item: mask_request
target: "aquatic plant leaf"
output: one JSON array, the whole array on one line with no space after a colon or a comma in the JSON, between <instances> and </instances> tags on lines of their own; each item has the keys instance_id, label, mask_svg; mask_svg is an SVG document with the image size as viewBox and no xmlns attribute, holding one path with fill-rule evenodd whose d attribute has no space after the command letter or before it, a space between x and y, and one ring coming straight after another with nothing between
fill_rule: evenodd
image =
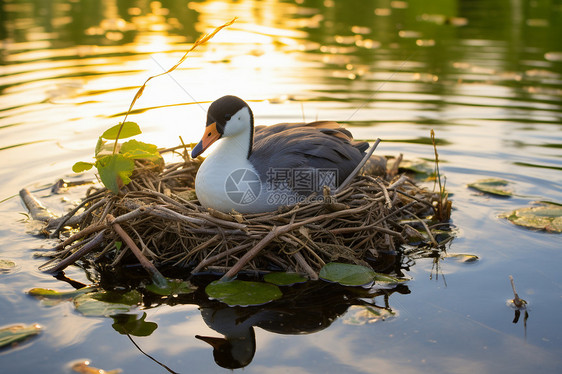
<instances>
[{"instance_id":1,"label":"aquatic plant leaf","mask_svg":"<svg viewBox=\"0 0 562 374\"><path fill-rule=\"evenodd\" d=\"M80 173L91 169L94 165L95 164L91 163L79 161L80 162L76 162L72 167L73 172L78 173Z\"/></svg>"},{"instance_id":2,"label":"aquatic plant leaf","mask_svg":"<svg viewBox=\"0 0 562 374\"><path fill-rule=\"evenodd\" d=\"M91 366L89 361L85 360L86 361L82 361L74 363L70 366L73 371L80 374L118 374L122 373L122 369L105 370L101 369Z\"/></svg>"},{"instance_id":3,"label":"aquatic plant leaf","mask_svg":"<svg viewBox=\"0 0 562 374\"><path fill-rule=\"evenodd\" d=\"M194 292L197 288L187 281L171 279L166 279L166 287L160 287L153 283L144 287L149 291L156 294L166 296L171 295L188 294Z\"/></svg>"},{"instance_id":4,"label":"aquatic plant leaf","mask_svg":"<svg viewBox=\"0 0 562 374\"><path fill-rule=\"evenodd\" d=\"M37 298L56 299L71 299L82 294L96 291L98 288L94 286L88 286L79 289L67 291L58 291L53 289L39 288L33 288L27 291L29 295Z\"/></svg>"},{"instance_id":5,"label":"aquatic plant leaf","mask_svg":"<svg viewBox=\"0 0 562 374\"><path fill-rule=\"evenodd\" d=\"M512 196L513 194L511 190L506 187L511 183L503 179L495 178L488 178L484 179L480 179L473 183L468 184L468 187L472 188L484 193L494 195L506 197Z\"/></svg>"},{"instance_id":6,"label":"aquatic plant leaf","mask_svg":"<svg viewBox=\"0 0 562 374\"><path fill-rule=\"evenodd\" d=\"M110 140L123 139L138 135L142 133L138 124L134 122L127 121L121 124L116 125L105 131L101 136L102 138Z\"/></svg>"},{"instance_id":7,"label":"aquatic plant leaf","mask_svg":"<svg viewBox=\"0 0 562 374\"><path fill-rule=\"evenodd\" d=\"M100 291L100 292L84 294L74 298L74 305L77 311L86 316L110 316L118 314L129 314L142 300L142 296L138 291L134 290L125 293L121 293L113 291Z\"/></svg>"},{"instance_id":8,"label":"aquatic plant leaf","mask_svg":"<svg viewBox=\"0 0 562 374\"><path fill-rule=\"evenodd\" d=\"M98 160L96 164L100 177L104 185L111 191L117 195L121 186L130 183L130 177L134 170L134 161L125 157L119 153L114 155L106 156Z\"/></svg>"},{"instance_id":9,"label":"aquatic plant leaf","mask_svg":"<svg viewBox=\"0 0 562 374\"><path fill-rule=\"evenodd\" d=\"M319 278L329 281L335 282L347 286L362 286L370 283L375 279L376 273L371 269L360 265L348 264L332 262L327 264L319 271Z\"/></svg>"},{"instance_id":10,"label":"aquatic plant leaf","mask_svg":"<svg viewBox=\"0 0 562 374\"><path fill-rule=\"evenodd\" d=\"M162 158L158 150L156 145L151 144L137 141L133 139L126 142L122 144L120 151L125 157L135 159L149 159L154 160Z\"/></svg>"},{"instance_id":11,"label":"aquatic plant leaf","mask_svg":"<svg viewBox=\"0 0 562 374\"><path fill-rule=\"evenodd\" d=\"M41 332L42 328L39 324L33 324L31 325L13 325L1 328L0 329L0 348L3 348L13 344L18 343L38 334Z\"/></svg>"},{"instance_id":12,"label":"aquatic plant leaf","mask_svg":"<svg viewBox=\"0 0 562 374\"><path fill-rule=\"evenodd\" d=\"M299 283L305 283L308 279L302 275L297 273L279 272L274 272L265 275L263 279L267 282L275 284L279 286L287 286Z\"/></svg>"},{"instance_id":13,"label":"aquatic plant leaf","mask_svg":"<svg viewBox=\"0 0 562 374\"><path fill-rule=\"evenodd\" d=\"M407 171L415 173L417 177L429 177L433 175L435 171L434 168L434 164L422 159L418 159L414 160L403 160L400 162L399 169L405 171ZM392 162L389 163L392 164Z\"/></svg>"},{"instance_id":14,"label":"aquatic plant leaf","mask_svg":"<svg viewBox=\"0 0 562 374\"><path fill-rule=\"evenodd\" d=\"M343 324L354 325L364 325L368 323L373 323L383 321L392 318L396 316L396 312L388 309L372 307L373 306L364 306L352 305L348 310L343 320Z\"/></svg>"},{"instance_id":15,"label":"aquatic plant leaf","mask_svg":"<svg viewBox=\"0 0 562 374\"><path fill-rule=\"evenodd\" d=\"M155 331L158 326L156 322L149 322L145 321L147 315L144 311L141 317L137 319L138 316L134 315L116 315L111 317L115 320L112 326L117 332L123 335L144 336L149 336Z\"/></svg>"},{"instance_id":16,"label":"aquatic plant leaf","mask_svg":"<svg viewBox=\"0 0 562 374\"><path fill-rule=\"evenodd\" d=\"M270 283L243 281L239 280L223 281L218 280L211 283L204 289L209 297L216 299L231 306L242 306L261 305L280 298L283 294L276 285Z\"/></svg>"},{"instance_id":17,"label":"aquatic plant leaf","mask_svg":"<svg viewBox=\"0 0 562 374\"><path fill-rule=\"evenodd\" d=\"M13 270L16 266L16 263L14 262L13 261L0 259L0 273L5 272L9 272Z\"/></svg>"},{"instance_id":18,"label":"aquatic plant leaf","mask_svg":"<svg viewBox=\"0 0 562 374\"><path fill-rule=\"evenodd\" d=\"M500 215L500 218L505 218L516 225L532 229L543 230L550 232L554 232L558 233L562 232L562 206L555 204L546 204L541 206L521 208L505 214Z\"/></svg>"},{"instance_id":19,"label":"aquatic plant leaf","mask_svg":"<svg viewBox=\"0 0 562 374\"><path fill-rule=\"evenodd\" d=\"M475 255L470 254L458 253L448 253L443 257L448 258L450 258L462 263L471 263L479 261L479 257Z\"/></svg>"},{"instance_id":20,"label":"aquatic plant leaf","mask_svg":"<svg viewBox=\"0 0 562 374\"><path fill-rule=\"evenodd\" d=\"M375 275L374 279L377 284L383 283L390 284L395 284L405 282L407 281L407 279L399 278L384 274L379 273L375 273Z\"/></svg>"}]
</instances>

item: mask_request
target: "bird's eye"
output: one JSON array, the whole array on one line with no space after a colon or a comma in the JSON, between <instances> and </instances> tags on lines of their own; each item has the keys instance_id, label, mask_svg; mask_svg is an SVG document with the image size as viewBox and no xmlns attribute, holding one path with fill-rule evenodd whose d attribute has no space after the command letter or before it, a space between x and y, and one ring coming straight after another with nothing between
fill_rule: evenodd
<instances>
[{"instance_id":1,"label":"bird's eye","mask_svg":"<svg viewBox=\"0 0 562 374\"><path fill-rule=\"evenodd\" d=\"M230 120L232 116L229 114L225 114L224 118L227 122L228 121Z\"/></svg>"}]
</instances>

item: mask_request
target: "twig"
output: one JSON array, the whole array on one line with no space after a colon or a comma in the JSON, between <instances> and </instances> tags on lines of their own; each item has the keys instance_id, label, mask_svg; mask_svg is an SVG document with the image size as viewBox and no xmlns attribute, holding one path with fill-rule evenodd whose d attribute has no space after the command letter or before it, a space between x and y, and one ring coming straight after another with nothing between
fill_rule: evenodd
<instances>
[{"instance_id":1,"label":"twig","mask_svg":"<svg viewBox=\"0 0 562 374\"><path fill-rule=\"evenodd\" d=\"M104 234L105 230L98 232L95 237L85 244L78 250L72 254L68 257L62 260L55 265L51 267L47 267L50 261L40 266L39 269L44 272L55 273L61 271L70 265L74 263L93 250L99 246L102 242L104 238Z\"/></svg>"},{"instance_id":2,"label":"twig","mask_svg":"<svg viewBox=\"0 0 562 374\"><path fill-rule=\"evenodd\" d=\"M300 252L294 252L292 256L294 257L297 262L306 272L309 276L311 280L316 280L318 279L318 275L310 266L306 261Z\"/></svg>"},{"instance_id":3,"label":"twig","mask_svg":"<svg viewBox=\"0 0 562 374\"><path fill-rule=\"evenodd\" d=\"M265 247L276 237L293 229L295 226L294 224L284 225L286 226L275 227L259 242L238 261L220 280L230 280L251 260Z\"/></svg>"},{"instance_id":4,"label":"twig","mask_svg":"<svg viewBox=\"0 0 562 374\"><path fill-rule=\"evenodd\" d=\"M380 142L380 138L377 138L377 139L373 145L366 154L361 161L356 167L335 191L334 194L337 194L342 191L348 186L371 156L377 147Z\"/></svg>"},{"instance_id":5,"label":"twig","mask_svg":"<svg viewBox=\"0 0 562 374\"><path fill-rule=\"evenodd\" d=\"M109 213L106 218L108 222L113 228L120 237L121 237L137 258L142 267L150 274L153 281L157 286L163 288L167 285L167 281L165 278L147 258L143 255L141 251L131 238L122 228L118 223L114 222L117 220Z\"/></svg>"}]
</instances>

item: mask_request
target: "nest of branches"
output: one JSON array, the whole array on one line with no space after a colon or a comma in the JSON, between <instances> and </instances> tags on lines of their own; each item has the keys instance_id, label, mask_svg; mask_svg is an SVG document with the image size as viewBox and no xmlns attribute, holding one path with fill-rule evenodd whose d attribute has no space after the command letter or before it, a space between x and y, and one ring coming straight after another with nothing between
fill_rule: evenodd
<instances>
[{"instance_id":1,"label":"nest of branches","mask_svg":"<svg viewBox=\"0 0 562 374\"><path fill-rule=\"evenodd\" d=\"M297 205L281 208L277 211L257 214L224 213L202 207L195 198L193 186L200 159L192 159L184 152L182 161L153 168L139 163L130 183L117 196L103 188L91 188L78 207L68 214L49 223L52 236L59 237L63 227L74 229L47 255L53 258L42 267L44 271L56 272L79 260L97 266L101 265L118 267L140 261L147 270L170 266L186 268L193 273L205 271L220 272L231 278L241 270L264 272L276 270L303 273L316 280L319 271L326 263L335 261L366 265L375 260L381 251L395 250L415 236L431 242L433 238L432 231L421 219L431 216L447 220L451 203L443 204L443 195L420 187L406 176L397 174L400 158L396 159L392 167L381 166L379 157L378 173L368 171L358 176L343 190L334 192L325 189L323 196L312 196ZM422 235L409 224L413 220L419 220L426 232Z\"/></svg>"}]
</instances>

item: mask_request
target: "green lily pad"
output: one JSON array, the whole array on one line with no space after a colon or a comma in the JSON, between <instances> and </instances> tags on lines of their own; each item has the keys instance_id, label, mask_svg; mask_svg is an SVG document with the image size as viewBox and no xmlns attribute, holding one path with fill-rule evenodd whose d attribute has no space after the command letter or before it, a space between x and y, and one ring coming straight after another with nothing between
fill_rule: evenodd
<instances>
[{"instance_id":1,"label":"green lily pad","mask_svg":"<svg viewBox=\"0 0 562 374\"><path fill-rule=\"evenodd\" d=\"M27 291L27 294L41 300L44 305L49 306L53 306L58 304L64 301L70 300L80 295L96 291L98 287L92 286L88 286L79 289L68 291L59 291L51 289L39 288L33 288Z\"/></svg>"},{"instance_id":2,"label":"green lily pad","mask_svg":"<svg viewBox=\"0 0 562 374\"><path fill-rule=\"evenodd\" d=\"M144 313L139 317L135 315L123 315L123 314L112 316L114 320L112 327L118 332L123 335L144 336L149 336L155 331L158 326L155 322L149 322L145 321L148 314Z\"/></svg>"},{"instance_id":3,"label":"green lily pad","mask_svg":"<svg viewBox=\"0 0 562 374\"><path fill-rule=\"evenodd\" d=\"M502 179L496 178L487 178L485 179L480 179L473 183L468 184L468 187L472 188L484 193L498 196L509 197L513 195L512 191L507 188L510 182Z\"/></svg>"},{"instance_id":4,"label":"green lily pad","mask_svg":"<svg viewBox=\"0 0 562 374\"><path fill-rule=\"evenodd\" d=\"M501 214L499 218L505 218L517 225L528 228L558 233L562 232L562 206L555 204L546 204L540 206L521 208L505 214Z\"/></svg>"},{"instance_id":5,"label":"green lily pad","mask_svg":"<svg viewBox=\"0 0 562 374\"><path fill-rule=\"evenodd\" d=\"M13 261L0 259L0 273L6 273L10 272L16 267L16 263L14 262Z\"/></svg>"},{"instance_id":6,"label":"green lily pad","mask_svg":"<svg viewBox=\"0 0 562 374\"><path fill-rule=\"evenodd\" d=\"M374 281L376 274L372 269L363 266L351 264L337 263L333 262L327 264L320 270L319 275L320 278L328 281L336 282L346 286L360 286L368 284Z\"/></svg>"},{"instance_id":7,"label":"green lily pad","mask_svg":"<svg viewBox=\"0 0 562 374\"><path fill-rule=\"evenodd\" d=\"M270 283L243 281L239 280L223 281L218 280L211 283L204 289L209 297L216 299L231 306L242 306L261 305L277 299L281 298L282 293L276 285Z\"/></svg>"},{"instance_id":8,"label":"green lily pad","mask_svg":"<svg viewBox=\"0 0 562 374\"><path fill-rule=\"evenodd\" d=\"M278 272L274 272L265 275L263 279L267 282L275 284L279 286L288 286L299 283L305 283L308 279L302 275L296 273Z\"/></svg>"},{"instance_id":9,"label":"green lily pad","mask_svg":"<svg viewBox=\"0 0 562 374\"><path fill-rule=\"evenodd\" d=\"M362 286L373 282L373 281L379 284L394 284L406 281L406 280L384 274L376 273L372 269L359 265L332 262L327 264L319 271L319 278L329 281L338 283L345 286Z\"/></svg>"},{"instance_id":10,"label":"green lily pad","mask_svg":"<svg viewBox=\"0 0 562 374\"><path fill-rule=\"evenodd\" d=\"M146 286L145 288L149 291L156 294L166 296L172 295L187 294L191 293L195 291L197 287L193 286L190 282L181 280L174 280L166 279L166 287L160 287L154 283Z\"/></svg>"},{"instance_id":11,"label":"green lily pad","mask_svg":"<svg viewBox=\"0 0 562 374\"><path fill-rule=\"evenodd\" d=\"M29 295L40 298L65 299L70 299L82 294L92 292L97 290L97 287L93 286L89 286L78 289L69 291L59 291L51 289L41 288L33 288L27 291Z\"/></svg>"},{"instance_id":12,"label":"green lily pad","mask_svg":"<svg viewBox=\"0 0 562 374\"><path fill-rule=\"evenodd\" d=\"M399 169L405 171L413 172L419 177L428 177L433 175L435 171L434 163L421 159L414 160L403 160L400 162Z\"/></svg>"},{"instance_id":13,"label":"green lily pad","mask_svg":"<svg viewBox=\"0 0 562 374\"><path fill-rule=\"evenodd\" d=\"M80 295L74 298L74 305L77 311L86 316L110 316L118 314L129 314L142 300L142 296L137 290L133 290L126 293L121 293L114 291L102 291Z\"/></svg>"},{"instance_id":14,"label":"green lily pad","mask_svg":"<svg viewBox=\"0 0 562 374\"><path fill-rule=\"evenodd\" d=\"M343 324L354 325L364 325L368 323L373 323L383 321L392 318L396 316L396 312L387 309L371 307L372 306L351 306L348 310L343 320Z\"/></svg>"},{"instance_id":15,"label":"green lily pad","mask_svg":"<svg viewBox=\"0 0 562 374\"><path fill-rule=\"evenodd\" d=\"M0 329L0 349L23 341L29 338L37 335L41 332L42 328L39 324L34 324L32 325L13 325L1 328Z\"/></svg>"},{"instance_id":16,"label":"green lily pad","mask_svg":"<svg viewBox=\"0 0 562 374\"><path fill-rule=\"evenodd\" d=\"M375 273L375 277L374 279L377 285L378 284L395 284L405 282L408 280L406 279L399 278L384 274L379 273Z\"/></svg>"},{"instance_id":17,"label":"green lily pad","mask_svg":"<svg viewBox=\"0 0 562 374\"><path fill-rule=\"evenodd\" d=\"M475 255L470 254L458 253L449 253L444 256L446 258L450 258L462 263L471 263L479 261L479 257Z\"/></svg>"}]
</instances>

